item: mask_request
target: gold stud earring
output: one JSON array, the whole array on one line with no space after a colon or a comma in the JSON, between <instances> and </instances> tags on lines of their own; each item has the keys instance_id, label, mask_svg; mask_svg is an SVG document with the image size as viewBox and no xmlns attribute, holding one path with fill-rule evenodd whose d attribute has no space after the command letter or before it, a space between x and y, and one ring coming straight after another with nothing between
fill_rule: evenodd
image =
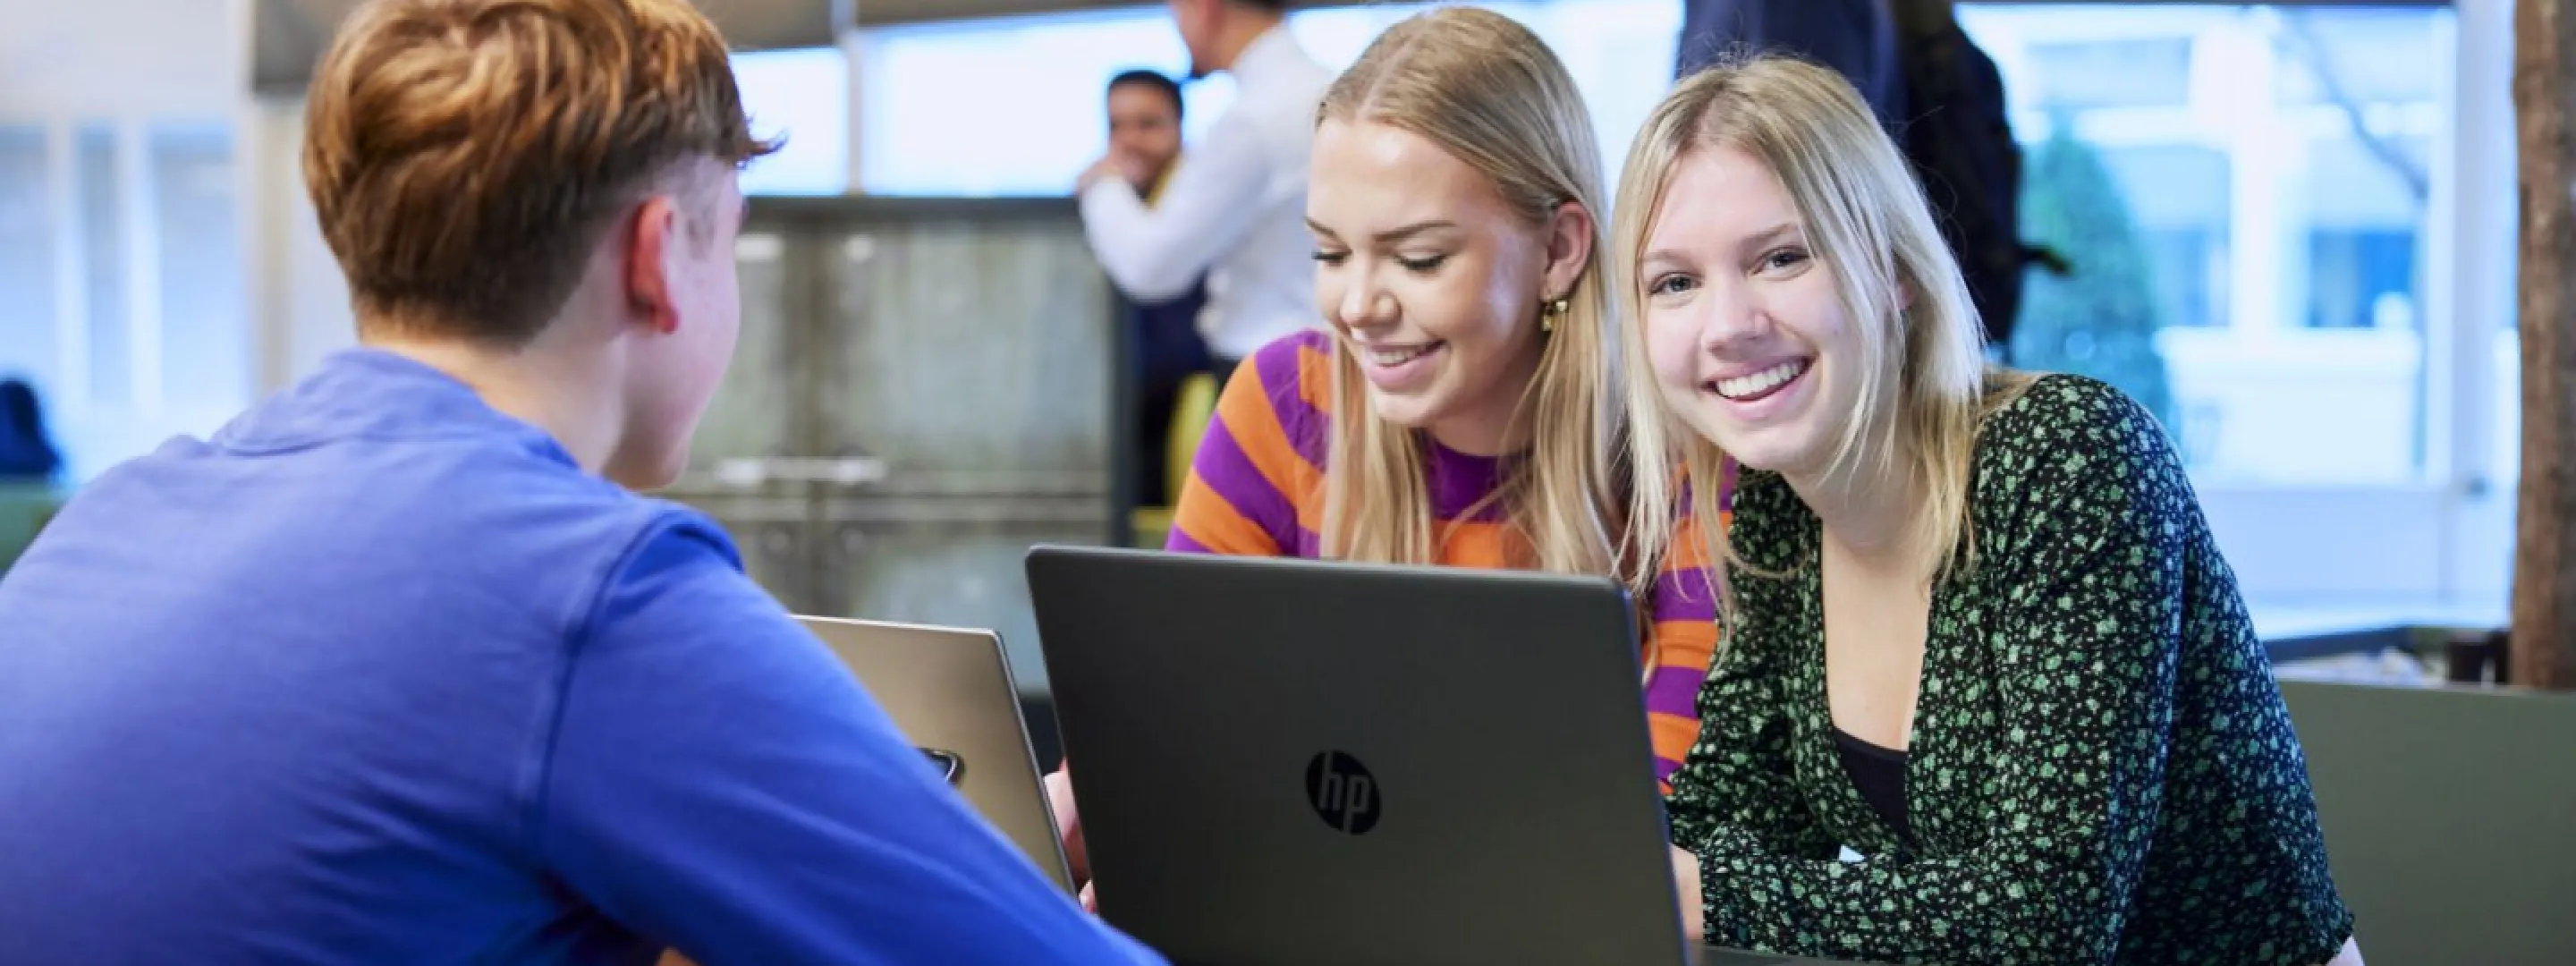
<instances>
[{"instance_id":1,"label":"gold stud earring","mask_svg":"<svg viewBox=\"0 0 2576 966\"><path fill-rule=\"evenodd\" d=\"M1540 325L1543 333L1553 333L1556 321L1570 311L1570 305L1567 299L1560 298L1547 303L1543 309Z\"/></svg>"}]
</instances>

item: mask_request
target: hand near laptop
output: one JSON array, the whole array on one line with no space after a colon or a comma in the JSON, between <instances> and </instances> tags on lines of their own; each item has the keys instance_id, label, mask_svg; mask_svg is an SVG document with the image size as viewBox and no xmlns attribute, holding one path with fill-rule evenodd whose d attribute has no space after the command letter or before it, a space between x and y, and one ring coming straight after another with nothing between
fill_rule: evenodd
<instances>
[{"instance_id":1,"label":"hand near laptop","mask_svg":"<svg viewBox=\"0 0 2576 966\"><path fill-rule=\"evenodd\" d=\"M1069 873L1077 887L1082 905L1088 911L1097 912L1096 900L1090 876L1078 812L1070 783L1069 763L1043 777L1044 789L1058 835L1061 839Z\"/></svg>"},{"instance_id":2,"label":"hand near laptop","mask_svg":"<svg viewBox=\"0 0 2576 966\"><path fill-rule=\"evenodd\" d=\"M1699 860L1693 852L1671 845L1670 854L1675 879L1678 908L1688 962L1696 966L1700 961L1706 932Z\"/></svg>"}]
</instances>

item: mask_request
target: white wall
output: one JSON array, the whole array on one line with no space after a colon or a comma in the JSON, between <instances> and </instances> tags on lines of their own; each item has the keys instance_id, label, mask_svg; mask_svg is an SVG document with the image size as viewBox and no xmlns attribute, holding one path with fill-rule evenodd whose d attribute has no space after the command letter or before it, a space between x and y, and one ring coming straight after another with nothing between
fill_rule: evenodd
<instances>
[{"instance_id":1,"label":"white wall","mask_svg":"<svg viewBox=\"0 0 2576 966\"><path fill-rule=\"evenodd\" d=\"M256 333L256 381L262 392L278 389L309 372L330 352L355 344L355 324L344 279L322 236L301 175L299 154L303 130L301 101L272 101L247 105L240 144L245 210L253 215L243 227L250 237L246 249Z\"/></svg>"},{"instance_id":2,"label":"white wall","mask_svg":"<svg viewBox=\"0 0 2576 966\"><path fill-rule=\"evenodd\" d=\"M245 72L246 23L243 0L0 0L0 115L72 115L187 114L219 117L233 111Z\"/></svg>"}]
</instances>

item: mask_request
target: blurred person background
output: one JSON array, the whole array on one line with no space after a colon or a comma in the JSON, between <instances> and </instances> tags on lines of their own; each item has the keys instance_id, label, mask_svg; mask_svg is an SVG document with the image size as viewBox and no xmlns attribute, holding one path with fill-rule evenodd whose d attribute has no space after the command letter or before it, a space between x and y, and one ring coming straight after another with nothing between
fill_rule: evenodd
<instances>
[{"instance_id":1,"label":"blurred person background","mask_svg":"<svg viewBox=\"0 0 2576 966\"><path fill-rule=\"evenodd\" d=\"M1136 502L1141 506L1168 507L1173 500L1168 481L1173 421L1184 383L1192 375L1212 372L1213 361L1199 329L1199 317L1206 304L1203 278L1178 297L1134 304L1129 309L1136 354L1134 410ZM1112 76L1105 96L1111 158L1146 207L1153 207L1183 155L1182 123L1186 107L1180 85L1165 74L1146 69L1129 69Z\"/></svg>"}]
</instances>

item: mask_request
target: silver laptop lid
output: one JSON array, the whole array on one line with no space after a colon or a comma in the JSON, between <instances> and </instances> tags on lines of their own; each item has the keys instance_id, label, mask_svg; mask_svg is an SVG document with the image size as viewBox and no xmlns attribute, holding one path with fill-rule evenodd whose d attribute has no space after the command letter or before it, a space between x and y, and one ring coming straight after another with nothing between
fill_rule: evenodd
<instances>
[{"instance_id":1,"label":"silver laptop lid","mask_svg":"<svg viewBox=\"0 0 2576 966\"><path fill-rule=\"evenodd\" d=\"M1066 861L1052 823L1012 677L998 635L989 631L810 617L797 618L841 658L900 729L925 752L925 766L946 773L985 820L995 826L1061 888L1072 890Z\"/></svg>"}]
</instances>

